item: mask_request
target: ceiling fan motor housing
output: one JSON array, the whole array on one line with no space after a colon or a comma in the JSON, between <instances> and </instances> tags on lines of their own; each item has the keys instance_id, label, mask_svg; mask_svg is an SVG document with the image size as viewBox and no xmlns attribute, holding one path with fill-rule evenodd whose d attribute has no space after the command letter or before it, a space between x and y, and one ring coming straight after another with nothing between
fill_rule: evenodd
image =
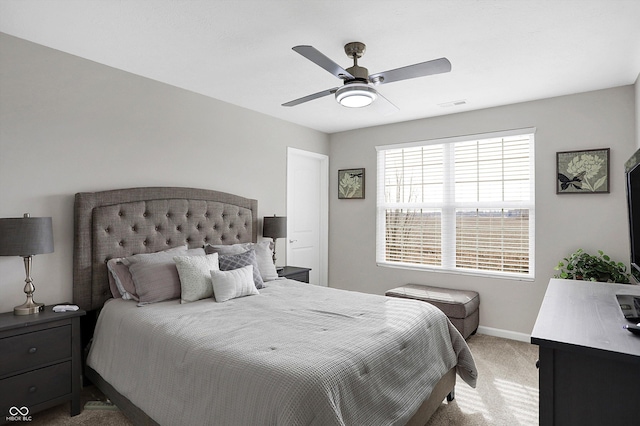
<instances>
[{"instance_id":1,"label":"ceiling fan motor housing","mask_svg":"<svg viewBox=\"0 0 640 426\"><path fill-rule=\"evenodd\" d=\"M350 42L345 45L344 49L347 56L353 59L354 63L352 67L346 69L355 79L348 79L347 82L358 81L368 83L368 75L369 77L368 69L364 67L360 67L357 62L358 58L361 58L365 52L366 48L366 44L359 42Z\"/></svg>"},{"instance_id":2,"label":"ceiling fan motor housing","mask_svg":"<svg viewBox=\"0 0 640 426\"><path fill-rule=\"evenodd\" d=\"M361 67L357 65L355 65L351 67L346 69L351 75L355 77L354 79L348 79L347 82L350 81L359 81L367 83L368 81L368 69L364 67Z\"/></svg>"}]
</instances>

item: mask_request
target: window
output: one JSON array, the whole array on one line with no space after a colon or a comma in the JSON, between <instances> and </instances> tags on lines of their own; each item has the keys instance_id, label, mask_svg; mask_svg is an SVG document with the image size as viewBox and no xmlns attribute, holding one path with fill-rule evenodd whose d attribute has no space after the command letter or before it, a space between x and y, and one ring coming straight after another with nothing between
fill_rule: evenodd
<instances>
[{"instance_id":1,"label":"window","mask_svg":"<svg viewBox=\"0 0 640 426\"><path fill-rule=\"evenodd\" d=\"M377 147L378 152L377 205L377 261L379 265L530 279L534 277L534 128L521 130Z\"/></svg>"}]
</instances>

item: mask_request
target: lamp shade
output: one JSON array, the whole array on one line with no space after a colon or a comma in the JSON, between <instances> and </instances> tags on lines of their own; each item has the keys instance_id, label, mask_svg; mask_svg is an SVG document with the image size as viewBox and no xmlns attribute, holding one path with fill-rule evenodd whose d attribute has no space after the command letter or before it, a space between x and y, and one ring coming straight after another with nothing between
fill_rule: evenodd
<instances>
[{"instance_id":1,"label":"lamp shade","mask_svg":"<svg viewBox=\"0 0 640 426\"><path fill-rule=\"evenodd\" d=\"M263 237L269 237L273 239L286 237L287 231L287 222L286 217L271 216L273 217L264 217L263 230Z\"/></svg>"},{"instance_id":2,"label":"lamp shade","mask_svg":"<svg viewBox=\"0 0 640 426\"><path fill-rule=\"evenodd\" d=\"M24 217L22 218L0 218L0 256L28 256L38 254L50 253L54 251L52 227L52 217Z\"/></svg>"}]
</instances>

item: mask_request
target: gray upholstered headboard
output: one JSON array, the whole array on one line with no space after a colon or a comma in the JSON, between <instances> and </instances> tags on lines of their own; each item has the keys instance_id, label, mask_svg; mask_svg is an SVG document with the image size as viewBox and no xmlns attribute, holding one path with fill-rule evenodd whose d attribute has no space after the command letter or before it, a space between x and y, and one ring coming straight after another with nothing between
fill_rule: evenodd
<instances>
[{"instance_id":1,"label":"gray upholstered headboard","mask_svg":"<svg viewBox=\"0 0 640 426\"><path fill-rule=\"evenodd\" d=\"M73 294L74 303L86 310L99 309L111 295L109 288L106 261L115 257L124 257L140 253L154 252L181 245L188 244L190 248L201 247L205 244L230 244L250 242L257 242L257 201L226 193L211 190L173 187L148 187L79 193L75 196L74 219Z\"/></svg>"}]
</instances>

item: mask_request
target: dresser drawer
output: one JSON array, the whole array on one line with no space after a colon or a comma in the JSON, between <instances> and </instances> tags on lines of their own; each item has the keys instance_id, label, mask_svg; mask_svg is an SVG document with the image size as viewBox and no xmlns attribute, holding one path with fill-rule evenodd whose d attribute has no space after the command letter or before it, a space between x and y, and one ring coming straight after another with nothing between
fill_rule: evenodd
<instances>
[{"instance_id":1,"label":"dresser drawer","mask_svg":"<svg viewBox=\"0 0 640 426\"><path fill-rule=\"evenodd\" d=\"M20 335L0 339L0 350L3 360L0 364L0 377L5 376L11 373L25 370L42 365L71 357L71 326L67 325Z\"/></svg>"},{"instance_id":2,"label":"dresser drawer","mask_svg":"<svg viewBox=\"0 0 640 426\"><path fill-rule=\"evenodd\" d=\"M4 416L12 406L21 407L25 406L29 408L55 398L70 395L72 390L71 375L71 361L67 361L62 363L39 369L0 380L0 412Z\"/></svg>"}]
</instances>

